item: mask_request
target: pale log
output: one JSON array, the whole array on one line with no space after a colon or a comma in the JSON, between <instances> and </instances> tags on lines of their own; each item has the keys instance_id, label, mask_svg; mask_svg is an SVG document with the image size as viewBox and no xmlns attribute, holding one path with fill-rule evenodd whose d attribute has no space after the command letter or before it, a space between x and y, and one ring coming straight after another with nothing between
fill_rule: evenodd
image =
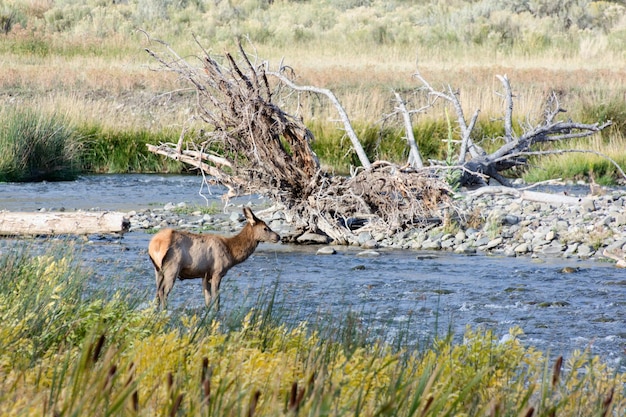
<instances>
[{"instance_id":1,"label":"pale log","mask_svg":"<svg viewBox=\"0 0 626 417\"><path fill-rule=\"evenodd\" d=\"M122 233L128 231L129 223L124 213L114 212L0 212L0 235L51 235L74 234L79 235L101 233Z\"/></svg>"},{"instance_id":2,"label":"pale log","mask_svg":"<svg viewBox=\"0 0 626 417\"><path fill-rule=\"evenodd\" d=\"M584 202L593 201L593 199L589 197L584 197L570 196L559 194L555 194L540 192L525 190L520 190L509 187L499 186L485 186L473 191L466 193L470 196L474 198L488 194L495 195L501 195L506 194L511 195L522 200L559 205L582 205Z\"/></svg>"}]
</instances>

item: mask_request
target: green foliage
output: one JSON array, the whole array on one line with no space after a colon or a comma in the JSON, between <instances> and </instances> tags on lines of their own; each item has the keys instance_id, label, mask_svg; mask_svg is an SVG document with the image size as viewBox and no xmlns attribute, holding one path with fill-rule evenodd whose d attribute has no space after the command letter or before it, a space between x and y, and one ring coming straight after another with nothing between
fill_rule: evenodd
<instances>
[{"instance_id":1,"label":"green foliage","mask_svg":"<svg viewBox=\"0 0 626 417\"><path fill-rule=\"evenodd\" d=\"M617 134L626 137L626 107L622 98L615 95L610 97L581 97L580 108L578 111L581 114L581 123L603 123L611 120L612 125L609 131L613 135Z\"/></svg>"},{"instance_id":2,"label":"green foliage","mask_svg":"<svg viewBox=\"0 0 626 417\"><path fill-rule=\"evenodd\" d=\"M322 163L331 167L338 173L349 173L351 166L361 166L358 158L352 149L350 141L334 123L324 123L316 122L308 125L315 138L312 147L320 159ZM405 133L402 127L390 127L361 123L354 123L354 129L368 157L373 160L377 159L400 163L405 163L408 156L408 146L404 138ZM413 125L415 138L424 159L438 159L443 151L444 140L447 134L445 124L429 120Z\"/></svg>"},{"instance_id":3,"label":"green foliage","mask_svg":"<svg viewBox=\"0 0 626 417\"><path fill-rule=\"evenodd\" d=\"M221 210L217 203L213 202L210 206L188 205L181 207L175 207L172 211L179 215L188 215L197 212L201 214L215 214L220 212Z\"/></svg>"},{"instance_id":4,"label":"green foliage","mask_svg":"<svg viewBox=\"0 0 626 417\"><path fill-rule=\"evenodd\" d=\"M12 109L1 114L0 139L0 181L15 181L70 180L75 178L78 173L79 140L76 133L61 116L57 115L48 116L29 109Z\"/></svg>"},{"instance_id":5,"label":"green foliage","mask_svg":"<svg viewBox=\"0 0 626 417\"><path fill-rule=\"evenodd\" d=\"M125 302L118 294L112 297L98 298L105 294L93 293L91 298L84 296L88 276L77 267L73 260L71 241L69 245L60 243L52 246L49 253L38 255L26 244L18 244L0 258L0 321L2 325L1 335L6 356L1 359L5 361L9 360L16 369L26 368L39 361L56 350L80 345L94 329L105 323L108 330L114 332L121 329L122 319L128 323L133 323L138 317L134 304ZM148 329L125 329L132 333L131 337Z\"/></svg>"},{"instance_id":6,"label":"green foliage","mask_svg":"<svg viewBox=\"0 0 626 417\"><path fill-rule=\"evenodd\" d=\"M14 8L9 7L5 6L2 9L2 3L0 3L0 32L6 35L12 30L15 25L20 23L24 21L24 17L22 13Z\"/></svg>"},{"instance_id":7,"label":"green foliage","mask_svg":"<svg viewBox=\"0 0 626 417\"><path fill-rule=\"evenodd\" d=\"M305 323L294 324L287 311L275 310L274 291L260 299L259 305L246 312L234 311L237 322L209 310L160 313L151 308L142 311L133 300L119 294L105 298L104 294L85 291L88 275L77 268L67 244L63 249L51 247L50 252L37 256L26 247L12 248L0 258L0 335L3 345L0 355L0 415L250 415L250 398L259 397L253 415L361 415L428 416L528 415L531 406L537 415L622 415L626 409L624 393L625 376L585 352L576 352L570 357L552 362L541 352L520 343L521 329L511 329L508 337L498 340L492 332L467 328L462 343L455 343L451 334L418 351L402 344L392 347L366 337L356 317L349 314L346 325L321 318L317 326Z\"/></svg>"},{"instance_id":8,"label":"green foliage","mask_svg":"<svg viewBox=\"0 0 626 417\"><path fill-rule=\"evenodd\" d=\"M576 152L557 156L543 157L524 173L523 177L526 182L537 182L544 181L556 178L561 178L575 180L593 180L601 185L615 185L615 178L622 178L615 166L608 160L597 155L593 155ZM626 166L626 156L623 153L613 156L613 159L622 167Z\"/></svg>"},{"instance_id":9,"label":"green foliage","mask_svg":"<svg viewBox=\"0 0 626 417\"><path fill-rule=\"evenodd\" d=\"M88 172L110 173L151 172L182 172L182 165L175 161L158 156L148 151L146 144L157 144L167 142L174 142L178 140L178 133L171 131L158 131L140 130L114 131L98 125L88 125L77 128L81 133L82 141L82 169Z\"/></svg>"}]
</instances>

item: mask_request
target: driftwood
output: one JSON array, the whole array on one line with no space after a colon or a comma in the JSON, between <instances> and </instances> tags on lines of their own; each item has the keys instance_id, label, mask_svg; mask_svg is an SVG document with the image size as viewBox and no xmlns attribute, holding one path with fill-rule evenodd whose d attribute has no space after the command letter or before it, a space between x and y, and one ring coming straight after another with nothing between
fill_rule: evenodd
<instances>
[{"instance_id":1,"label":"driftwood","mask_svg":"<svg viewBox=\"0 0 626 417\"><path fill-rule=\"evenodd\" d=\"M359 230L390 234L437 216L440 204L449 202L451 191L448 185L430 171L380 161L370 163L336 98L327 90L296 86L286 75L286 68L280 68L278 72L269 71L265 63L256 65L240 45L237 59L227 52L220 61L204 51L199 67L191 66L161 41L154 41L161 51L146 49L160 64L162 68L175 73L195 89L197 116L207 126L196 136L181 137L177 144L148 145L151 151L195 166L215 181L229 188L229 195L256 193L265 195L281 205L296 232L293 239L306 232L326 234L335 242L354 243ZM301 119L288 114L274 103L283 101L285 92L293 94L293 90L325 94L336 106L363 166L349 177L335 176L323 171L310 145L314 138Z\"/></svg>"},{"instance_id":2,"label":"driftwood","mask_svg":"<svg viewBox=\"0 0 626 417\"><path fill-rule=\"evenodd\" d=\"M589 136L602 130L612 123L583 124L556 119L563 111L555 95L551 96L542 121L534 126L527 124L522 134L517 134L513 124L513 93L507 76L498 76L504 89L504 134L501 148L488 154L472 136L480 113L477 109L467 121L458 94L450 85L445 91L437 91L418 72L414 75L423 84L418 90L426 99L426 105L415 109L395 92L395 114L400 114L405 131L409 157L405 166L383 161L370 162L338 98L330 90L295 84L290 68L282 66L271 72L268 63L255 63L240 45L237 58L229 53L220 58L213 57L199 45L203 53L198 59L200 66L193 66L179 56L164 42L150 39L160 50L146 49L161 65L161 69L173 72L196 91L196 117L207 125L200 132L188 135L183 131L177 144L168 143L148 146L150 151L191 164L209 176L209 180L225 185L229 190L227 197L243 193L264 194L284 207L287 218L301 232L324 233L337 242L354 243L356 229L389 234L436 218L453 204L449 184L486 186L491 177L506 186L508 181L501 172L527 164L529 156L576 151L541 149L543 144ZM290 115L277 105L300 93L324 95L336 109L361 164L350 177L334 176L324 171L311 147L313 136L300 118ZM432 107L437 100L453 107L461 141L449 140L447 161L430 161L430 167L425 165L412 132L411 117ZM527 192L523 198L540 198Z\"/></svg>"},{"instance_id":3,"label":"driftwood","mask_svg":"<svg viewBox=\"0 0 626 417\"><path fill-rule=\"evenodd\" d=\"M75 234L123 233L128 231L130 224L123 213L112 212L0 212L0 235L52 235Z\"/></svg>"},{"instance_id":4,"label":"driftwood","mask_svg":"<svg viewBox=\"0 0 626 417\"><path fill-rule=\"evenodd\" d=\"M476 198L487 194L494 195L511 195L522 200L559 205L581 205L586 203L592 205L593 205L593 199L586 197L579 197L533 191L500 186L486 186L466 193L471 197Z\"/></svg>"},{"instance_id":5,"label":"driftwood","mask_svg":"<svg viewBox=\"0 0 626 417\"><path fill-rule=\"evenodd\" d=\"M457 116L456 121L460 131L460 147L455 165L461 172L459 185L487 185L491 177L502 185L510 186L509 180L501 173L515 167L525 166L528 162L528 157L579 152L596 154L610 161L625 179L626 174L616 162L607 156L591 150L563 149L540 149L541 145L587 137L597 133L611 125L612 121L590 124L579 123L569 120L558 120L557 116L566 112L561 106L556 93L551 93L544 110L544 119L534 125L527 124L523 133L519 136L513 128L513 93L508 76L497 76L505 90L501 95L504 99L505 105L503 118L504 130L503 143L501 147L492 153L488 153L473 139L472 134L480 111L476 109L468 123L459 99L459 92L448 86L446 91L437 91L417 70L415 76L422 84L427 94L434 99L420 110L424 111L433 105L435 100L441 99L451 104ZM435 160L437 164L445 165L447 164Z\"/></svg>"}]
</instances>

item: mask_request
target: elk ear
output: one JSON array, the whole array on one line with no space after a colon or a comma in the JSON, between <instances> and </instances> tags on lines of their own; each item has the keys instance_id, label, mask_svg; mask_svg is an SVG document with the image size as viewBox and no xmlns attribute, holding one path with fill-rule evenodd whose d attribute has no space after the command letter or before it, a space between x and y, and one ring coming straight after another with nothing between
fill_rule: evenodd
<instances>
[{"instance_id":1,"label":"elk ear","mask_svg":"<svg viewBox=\"0 0 626 417\"><path fill-rule=\"evenodd\" d=\"M243 208L243 213L247 220L250 225L253 226L258 222L258 220L250 208L246 207Z\"/></svg>"}]
</instances>

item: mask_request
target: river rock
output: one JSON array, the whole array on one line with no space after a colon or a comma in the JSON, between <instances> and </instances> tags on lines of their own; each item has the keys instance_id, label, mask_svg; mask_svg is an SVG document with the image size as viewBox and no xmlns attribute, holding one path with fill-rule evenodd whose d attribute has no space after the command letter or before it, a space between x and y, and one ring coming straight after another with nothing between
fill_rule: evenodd
<instances>
[{"instance_id":1,"label":"river rock","mask_svg":"<svg viewBox=\"0 0 626 417\"><path fill-rule=\"evenodd\" d=\"M541 253L545 255L549 255L552 256L562 254L566 247L558 242L552 242L552 243L548 245L541 248Z\"/></svg>"},{"instance_id":2,"label":"river rock","mask_svg":"<svg viewBox=\"0 0 626 417\"><path fill-rule=\"evenodd\" d=\"M358 235L357 240L358 244L362 246L365 242L372 240L372 236L370 232L366 231L364 232L360 232Z\"/></svg>"},{"instance_id":3,"label":"river rock","mask_svg":"<svg viewBox=\"0 0 626 417\"><path fill-rule=\"evenodd\" d=\"M502 219L503 224L512 225L517 225L515 224L519 223L520 219L518 216L509 214L509 215L504 216L503 221Z\"/></svg>"},{"instance_id":4,"label":"river rock","mask_svg":"<svg viewBox=\"0 0 626 417\"><path fill-rule=\"evenodd\" d=\"M298 243L307 244L325 244L329 243L330 238L329 240L328 236L323 235L309 232L306 232L300 236L296 239Z\"/></svg>"},{"instance_id":5,"label":"river rock","mask_svg":"<svg viewBox=\"0 0 626 417\"><path fill-rule=\"evenodd\" d=\"M580 258L588 258L592 256L594 252L593 248L589 245L585 244L582 244L578 246L577 253Z\"/></svg>"},{"instance_id":6,"label":"river rock","mask_svg":"<svg viewBox=\"0 0 626 417\"><path fill-rule=\"evenodd\" d=\"M527 243L523 243L519 245L518 245L514 248L514 252L517 254L524 254L530 251L529 245Z\"/></svg>"},{"instance_id":7,"label":"river rock","mask_svg":"<svg viewBox=\"0 0 626 417\"><path fill-rule=\"evenodd\" d=\"M333 247L329 246L325 246L317 250L316 254L319 255L332 255L336 254L336 250Z\"/></svg>"},{"instance_id":8,"label":"river rock","mask_svg":"<svg viewBox=\"0 0 626 417\"><path fill-rule=\"evenodd\" d=\"M498 237L489 241L486 245L486 249L489 250L494 248L498 246L503 243L503 239L502 237Z\"/></svg>"},{"instance_id":9,"label":"river rock","mask_svg":"<svg viewBox=\"0 0 626 417\"><path fill-rule=\"evenodd\" d=\"M372 250L366 250L361 252L360 252L355 256L362 257L376 257L380 256L380 253L376 251Z\"/></svg>"},{"instance_id":10,"label":"river rock","mask_svg":"<svg viewBox=\"0 0 626 417\"><path fill-rule=\"evenodd\" d=\"M238 223L244 220L244 217L242 213L238 212L232 212L229 217L230 222L234 223Z\"/></svg>"},{"instance_id":11,"label":"river rock","mask_svg":"<svg viewBox=\"0 0 626 417\"><path fill-rule=\"evenodd\" d=\"M441 242L438 240L433 241L433 240L428 239L423 242L422 241L421 248L423 250L437 250L441 249Z\"/></svg>"},{"instance_id":12,"label":"river rock","mask_svg":"<svg viewBox=\"0 0 626 417\"><path fill-rule=\"evenodd\" d=\"M581 205L582 209L587 212L591 212L596 210L596 208L595 204L593 200L588 198L584 198Z\"/></svg>"},{"instance_id":13,"label":"river rock","mask_svg":"<svg viewBox=\"0 0 626 417\"><path fill-rule=\"evenodd\" d=\"M454 252L460 254L464 254L468 255L477 253L476 252L476 248L468 245L466 244L461 244L454 249Z\"/></svg>"},{"instance_id":14,"label":"river rock","mask_svg":"<svg viewBox=\"0 0 626 417\"><path fill-rule=\"evenodd\" d=\"M379 245L377 241L373 239L370 239L361 244L360 246L366 249L374 249L379 247ZM400 244L398 243L397 243L393 246L397 246Z\"/></svg>"}]
</instances>

